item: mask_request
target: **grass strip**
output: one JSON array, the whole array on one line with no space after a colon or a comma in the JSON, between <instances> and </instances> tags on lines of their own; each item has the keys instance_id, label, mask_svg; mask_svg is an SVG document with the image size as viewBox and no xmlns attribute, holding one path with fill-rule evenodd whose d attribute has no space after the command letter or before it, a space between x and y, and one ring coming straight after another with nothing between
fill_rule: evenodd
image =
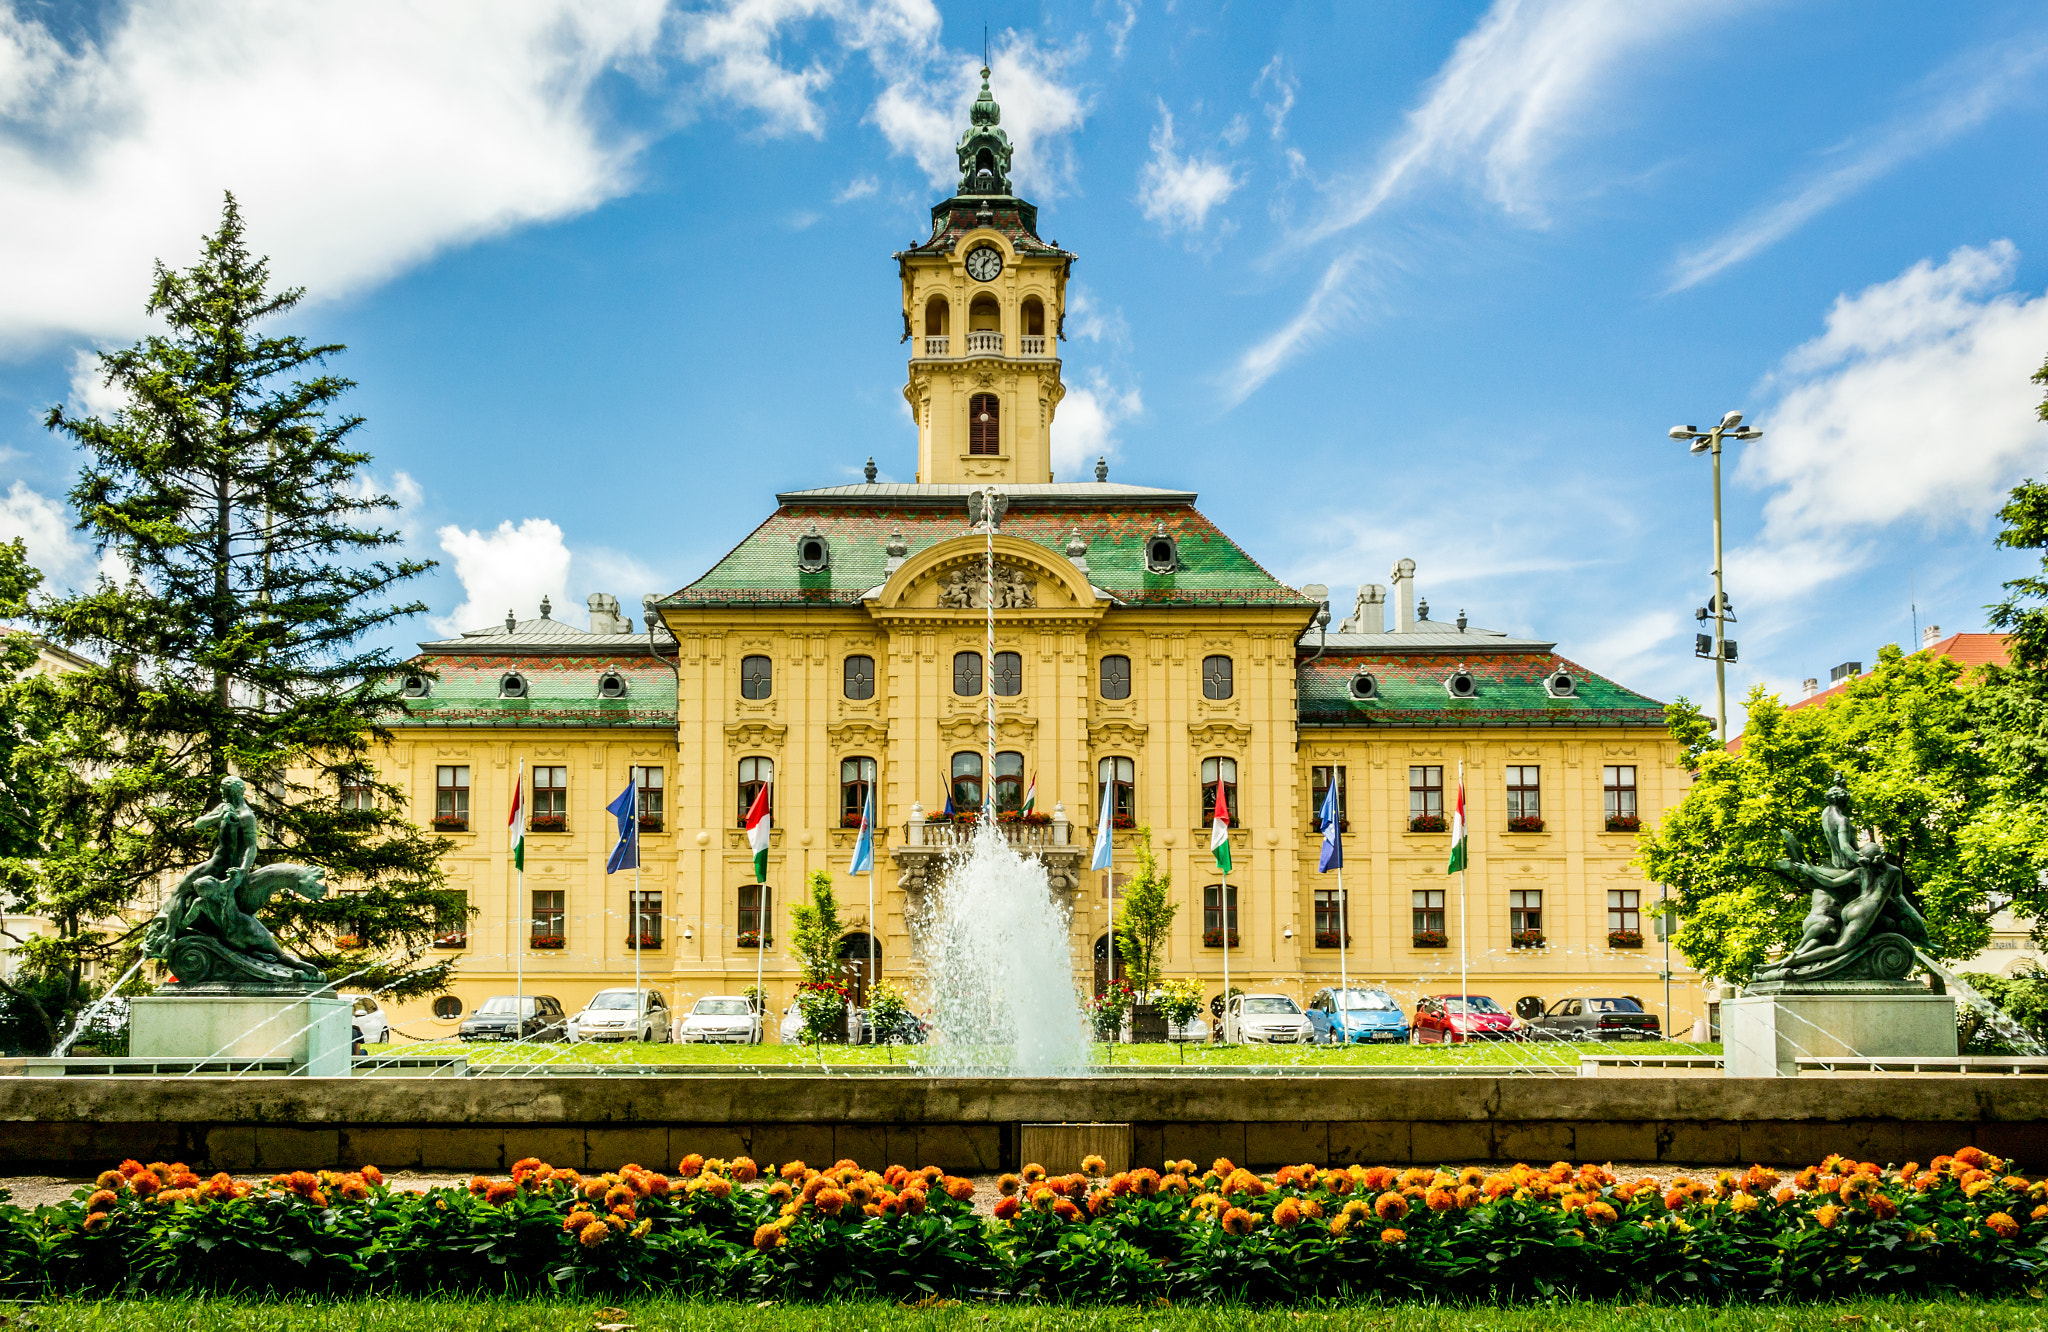
<instances>
[{"instance_id":1,"label":"grass strip","mask_svg":"<svg viewBox=\"0 0 2048 1332\"><path fill-rule=\"evenodd\" d=\"M1121 1045L1092 1047L1094 1063L1106 1067L1228 1067L1463 1066L1489 1070L1502 1067L1535 1066L1576 1074L1581 1055L1719 1057L1720 1044L1575 1042L1571 1043L1492 1043L1456 1046L1360 1045L1338 1047ZM660 1064L720 1066L921 1066L924 1055L920 1047L861 1046L719 1045L656 1043L513 1045L489 1042L370 1046L371 1053L408 1056L466 1056L473 1067L507 1063L536 1063L552 1070L613 1065Z\"/></svg>"}]
</instances>

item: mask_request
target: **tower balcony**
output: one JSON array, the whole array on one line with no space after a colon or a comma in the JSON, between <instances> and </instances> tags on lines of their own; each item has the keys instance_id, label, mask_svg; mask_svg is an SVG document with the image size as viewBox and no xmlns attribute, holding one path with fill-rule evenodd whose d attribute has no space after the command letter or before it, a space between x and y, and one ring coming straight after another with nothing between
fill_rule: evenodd
<instances>
[{"instance_id":1,"label":"tower balcony","mask_svg":"<svg viewBox=\"0 0 2048 1332\"><path fill-rule=\"evenodd\" d=\"M923 354L927 357L944 357L950 355L950 337L942 335L936 336L927 336L923 340Z\"/></svg>"},{"instance_id":2,"label":"tower balcony","mask_svg":"<svg viewBox=\"0 0 2048 1332\"><path fill-rule=\"evenodd\" d=\"M965 336L965 355L1006 355L1005 334L995 330L969 331ZM1051 337L1040 334L1028 334L1018 337L1018 354L1021 358L1042 359L1054 355ZM921 357L927 359L951 358L953 354L951 335L925 335L920 338Z\"/></svg>"},{"instance_id":3,"label":"tower balcony","mask_svg":"<svg viewBox=\"0 0 2048 1332\"><path fill-rule=\"evenodd\" d=\"M968 332L966 336L966 349L969 354L986 353L1001 355L1004 350L1004 335L998 330L977 330Z\"/></svg>"},{"instance_id":4,"label":"tower balcony","mask_svg":"<svg viewBox=\"0 0 2048 1332\"><path fill-rule=\"evenodd\" d=\"M1020 339L1020 355L1027 357L1041 357L1047 355L1047 338L1042 335L1022 335Z\"/></svg>"}]
</instances>

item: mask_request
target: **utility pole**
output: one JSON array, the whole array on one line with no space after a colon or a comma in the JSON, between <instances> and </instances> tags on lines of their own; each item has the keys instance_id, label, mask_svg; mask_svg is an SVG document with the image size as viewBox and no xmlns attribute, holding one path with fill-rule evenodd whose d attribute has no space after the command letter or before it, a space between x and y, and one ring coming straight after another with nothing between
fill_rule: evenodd
<instances>
[{"instance_id":1,"label":"utility pole","mask_svg":"<svg viewBox=\"0 0 2048 1332\"><path fill-rule=\"evenodd\" d=\"M1689 443L1689 452L1710 454L1712 494L1713 593L1709 605L1695 612L1696 620L1713 620L1710 651L1706 634L1696 635L1696 656L1711 656L1715 663L1717 738L1724 748L1727 742L1726 664L1736 659L1736 643L1726 637L1726 625L1735 621L1725 590L1721 488L1721 458L1724 437L1748 441L1761 438L1762 431L1754 427L1742 428L1743 412L1730 410L1712 429L1703 432L1689 425L1674 426L1668 433L1670 438Z\"/></svg>"}]
</instances>

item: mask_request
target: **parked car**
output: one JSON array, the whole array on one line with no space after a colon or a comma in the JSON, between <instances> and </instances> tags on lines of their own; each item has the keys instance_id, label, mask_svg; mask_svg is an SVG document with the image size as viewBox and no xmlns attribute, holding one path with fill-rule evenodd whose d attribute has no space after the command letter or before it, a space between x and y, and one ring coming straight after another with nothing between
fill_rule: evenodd
<instances>
[{"instance_id":1,"label":"parked car","mask_svg":"<svg viewBox=\"0 0 2048 1332\"><path fill-rule=\"evenodd\" d=\"M1422 998L1417 1004L1412 1025L1413 1043L1463 1043L1473 1040L1524 1039L1525 1025L1488 996L1441 994Z\"/></svg>"},{"instance_id":2,"label":"parked car","mask_svg":"<svg viewBox=\"0 0 2048 1332\"><path fill-rule=\"evenodd\" d=\"M672 1040L671 1013L658 991L615 988L600 991L568 1023L568 1036L571 1041L617 1041L668 1042Z\"/></svg>"},{"instance_id":3,"label":"parked car","mask_svg":"<svg viewBox=\"0 0 2048 1332\"><path fill-rule=\"evenodd\" d=\"M1561 998L1540 1017L1529 1024L1531 1035L1555 1040L1658 1040L1662 1038L1661 1025L1656 1015L1644 1011L1640 1003L1632 997Z\"/></svg>"},{"instance_id":4,"label":"parked car","mask_svg":"<svg viewBox=\"0 0 2048 1332\"><path fill-rule=\"evenodd\" d=\"M352 1020L357 1035L365 1044L388 1044L390 1040L390 1022L376 998L370 995L344 995L338 997L351 999L353 1014Z\"/></svg>"},{"instance_id":5,"label":"parked car","mask_svg":"<svg viewBox=\"0 0 2048 1332\"><path fill-rule=\"evenodd\" d=\"M1315 1029L1292 998L1278 993L1250 993L1234 997L1226 1008L1224 1022L1224 1043L1252 1042L1263 1043L1311 1044L1316 1040Z\"/></svg>"},{"instance_id":6,"label":"parked car","mask_svg":"<svg viewBox=\"0 0 2048 1332\"><path fill-rule=\"evenodd\" d=\"M764 1035L763 1015L758 1012L751 1000L743 996L706 996L699 999L689 1012L682 1017L677 1033L677 1040L687 1043L761 1043Z\"/></svg>"},{"instance_id":7,"label":"parked car","mask_svg":"<svg viewBox=\"0 0 2048 1332\"><path fill-rule=\"evenodd\" d=\"M802 1012L796 1004L792 1003L785 1010L778 1027L778 1035L781 1043L788 1045L802 1044L804 1023Z\"/></svg>"},{"instance_id":8,"label":"parked car","mask_svg":"<svg viewBox=\"0 0 2048 1332\"><path fill-rule=\"evenodd\" d=\"M460 1040L557 1041L565 1038L566 1016L559 1001L547 995L496 995L488 998L459 1024L458 1035Z\"/></svg>"},{"instance_id":9,"label":"parked car","mask_svg":"<svg viewBox=\"0 0 2048 1332\"><path fill-rule=\"evenodd\" d=\"M1408 1040L1409 1024L1399 1003L1385 990L1356 988L1342 989L1331 988L1319 991L1309 1003L1306 1015L1316 1031L1319 1042L1329 1044L1386 1042L1404 1043Z\"/></svg>"}]
</instances>

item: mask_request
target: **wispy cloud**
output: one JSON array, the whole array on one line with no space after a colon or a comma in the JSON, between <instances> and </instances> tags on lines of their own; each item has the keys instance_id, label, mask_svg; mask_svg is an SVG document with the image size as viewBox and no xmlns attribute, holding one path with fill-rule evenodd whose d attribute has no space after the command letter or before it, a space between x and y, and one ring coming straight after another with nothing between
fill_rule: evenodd
<instances>
[{"instance_id":1,"label":"wispy cloud","mask_svg":"<svg viewBox=\"0 0 2048 1332\"><path fill-rule=\"evenodd\" d=\"M1241 354L1225 379L1224 394L1227 404L1234 407L1255 392L1277 372L1327 330L1351 318L1359 306L1362 293L1352 280L1361 267L1362 251L1353 248L1342 253L1328 265L1314 292L1289 322Z\"/></svg>"},{"instance_id":2,"label":"wispy cloud","mask_svg":"<svg viewBox=\"0 0 2048 1332\"><path fill-rule=\"evenodd\" d=\"M991 90L1001 109L1003 127L1015 148L1012 177L1020 191L1045 199L1059 197L1076 171L1068 139L1087 119L1089 104L1067 69L1079 60L1079 52L1042 46L1030 35L1005 32L991 55ZM881 73L887 84L869 114L894 151L915 160L933 187L950 192L960 177L955 145L979 86L980 56L948 51L934 43L917 54L906 53Z\"/></svg>"},{"instance_id":3,"label":"wispy cloud","mask_svg":"<svg viewBox=\"0 0 2048 1332\"><path fill-rule=\"evenodd\" d=\"M1773 201L1749 214L1715 239L1678 255L1668 293L1692 287L1776 244L1825 211L1916 157L1925 155L1988 119L2031 84L2048 64L2048 41L2038 37L2024 44L1974 52L1949 63L1927 80L1918 106L1894 119L1837 165L1785 191Z\"/></svg>"},{"instance_id":4,"label":"wispy cloud","mask_svg":"<svg viewBox=\"0 0 2048 1332\"><path fill-rule=\"evenodd\" d=\"M1283 136L1288 117L1296 101L1298 80L1287 71L1283 57L1276 54L1263 68L1252 86L1252 94L1257 97L1263 90L1270 89L1269 99L1263 103L1271 137L1277 141Z\"/></svg>"},{"instance_id":5,"label":"wispy cloud","mask_svg":"<svg viewBox=\"0 0 2048 1332\"><path fill-rule=\"evenodd\" d=\"M863 175L848 183L835 197L835 203L843 204L875 195L879 189L879 181L874 175Z\"/></svg>"},{"instance_id":6,"label":"wispy cloud","mask_svg":"<svg viewBox=\"0 0 2048 1332\"><path fill-rule=\"evenodd\" d=\"M1177 153L1172 115L1162 100L1159 106L1160 119L1150 138L1152 155L1140 170L1137 200L1144 216L1168 231L1183 229L1198 231L1204 226L1209 212L1229 198L1241 184L1228 164L1205 156Z\"/></svg>"}]
</instances>

